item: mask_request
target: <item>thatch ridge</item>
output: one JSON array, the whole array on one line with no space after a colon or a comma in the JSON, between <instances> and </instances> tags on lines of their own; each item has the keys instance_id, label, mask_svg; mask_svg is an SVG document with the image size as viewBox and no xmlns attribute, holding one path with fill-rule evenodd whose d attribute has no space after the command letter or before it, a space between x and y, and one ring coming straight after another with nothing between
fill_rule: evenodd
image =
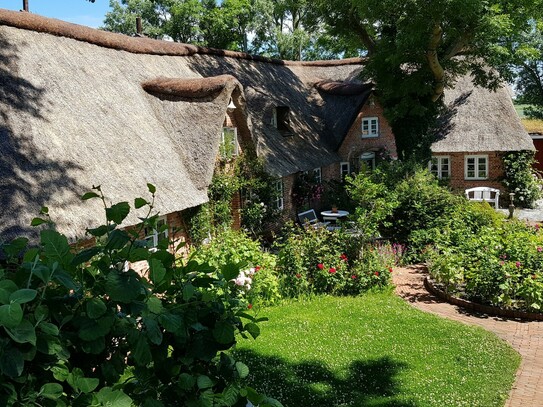
<instances>
[{"instance_id":1,"label":"thatch ridge","mask_svg":"<svg viewBox=\"0 0 543 407\"><path fill-rule=\"evenodd\" d=\"M108 48L116 49L138 54L184 56L199 54L215 55L239 59L291 66L331 66L361 64L366 61L362 58L352 58L341 60L317 61L285 61L241 52L196 46L189 44L157 40L143 37L131 37L126 35L99 30L71 23L26 12L22 12L0 9L0 24L14 27L73 39Z\"/></svg>"},{"instance_id":2,"label":"thatch ridge","mask_svg":"<svg viewBox=\"0 0 543 407\"><path fill-rule=\"evenodd\" d=\"M146 81L142 83L142 88L149 93L159 94L189 98L202 98L211 96L223 91L228 84L231 89L241 85L237 79L231 75L219 75L219 76L204 78L169 78L161 77Z\"/></svg>"},{"instance_id":3,"label":"thatch ridge","mask_svg":"<svg viewBox=\"0 0 543 407\"><path fill-rule=\"evenodd\" d=\"M373 83L359 83L342 81L338 81L322 80L314 84L315 88L323 92L333 95L339 95L348 96L359 95L364 93L373 88Z\"/></svg>"}]
</instances>

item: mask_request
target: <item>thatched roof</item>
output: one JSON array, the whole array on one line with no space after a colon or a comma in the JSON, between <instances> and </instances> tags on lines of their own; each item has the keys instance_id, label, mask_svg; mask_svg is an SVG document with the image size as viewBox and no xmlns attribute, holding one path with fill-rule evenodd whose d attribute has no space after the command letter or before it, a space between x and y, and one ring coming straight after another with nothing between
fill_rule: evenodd
<instances>
[{"instance_id":1,"label":"thatched roof","mask_svg":"<svg viewBox=\"0 0 543 407\"><path fill-rule=\"evenodd\" d=\"M447 111L441 118L437 135L438 141L432 144L431 150L435 153L464 152L503 151L535 150L533 143L523 126L514 108L511 96L507 88L503 87L494 92L483 88L474 86L470 76L466 75L458 80L453 89L447 89L444 94Z\"/></svg>"},{"instance_id":2,"label":"thatched roof","mask_svg":"<svg viewBox=\"0 0 543 407\"><path fill-rule=\"evenodd\" d=\"M359 59L302 63L271 60L235 53L103 32L30 14L0 10L0 196L2 208L0 236L8 238L20 233L29 233L27 226L43 205L48 206L61 231L74 238L103 218L103 210L98 202L81 202L78 197L98 183L113 203L146 194L146 182L156 184L158 193L156 208L163 214L186 209L207 201L207 188L211 179L223 121L230 97L235 101L238 125L251 135L270 172L280 176L325 165L339 160L334 151L326 144L329 130L334 124L328 124L324 111L334 110L334 105L324 99L313 85L322 80L353 80L363 61ZM295 135L285 136L270 124L275 106L289 106L291 111L290 125ZM132 214L125 224L138 223L137 214ZM341 106L336 103L337 108L353 111L357 108Z\"/></svg>"}]
</instances>

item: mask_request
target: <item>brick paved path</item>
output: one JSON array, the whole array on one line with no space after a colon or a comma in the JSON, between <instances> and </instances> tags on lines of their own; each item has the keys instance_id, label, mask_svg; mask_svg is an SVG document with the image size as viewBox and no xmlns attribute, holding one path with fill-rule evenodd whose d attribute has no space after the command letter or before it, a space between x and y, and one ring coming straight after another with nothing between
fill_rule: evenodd
<instances>
[{"instance_id":1,"label":"brick paved path","mask_svg":"<svg viewBox=\"0 0 543 407\"><path fill-rule=\"evenodd\" d=\"M516 380L505 406L510 407L522 406L527 407L538 407L543 406L543 321L537 321L531 322L493 317L484 314L474 313L439 300L424 289L423 282L427 270L422 266L414 266L405 268L398 268L394 270L393 281L396 286L396 293L417 308L425 311L468 324L477 325L495 333L501 338L510 343L514 349L518 351L522 357L521 365L516 374Z\"/></svg>"}]
</instances>

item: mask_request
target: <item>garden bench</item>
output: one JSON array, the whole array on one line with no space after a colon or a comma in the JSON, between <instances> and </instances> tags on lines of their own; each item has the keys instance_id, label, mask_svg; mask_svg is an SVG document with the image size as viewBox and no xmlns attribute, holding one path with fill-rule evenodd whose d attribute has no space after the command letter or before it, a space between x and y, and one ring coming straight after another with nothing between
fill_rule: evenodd
<instances>
[{"instance_id":1,"label":"garden bench","mask_svg":"<svg viewBox=\"0 0 543 407\"><path fill-rule=\"evenodd\" d=\"M468 200L475 201L493 203L496 209L500 208L499 207L499 200L500 190L495 188L485 187L475 187L465 190L465 195Z\"/></svg>"}]
</instances>

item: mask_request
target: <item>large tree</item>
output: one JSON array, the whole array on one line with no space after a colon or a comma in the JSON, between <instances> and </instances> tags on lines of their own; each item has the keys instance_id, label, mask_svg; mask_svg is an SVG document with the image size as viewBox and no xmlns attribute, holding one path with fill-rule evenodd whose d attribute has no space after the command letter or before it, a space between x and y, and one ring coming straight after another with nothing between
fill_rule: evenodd
<instances>
[{"instance_id":1,"label":"large tree","mask_svg":"<svg viewBox=\"0 0 543 407\"><path fill-rule=\"evenodd\" d=\"M497 71L488 67L503 68L511 61L512 53L509 46L519 34L528 28L530 19L539 16L542 0L407 0L400 2L393 0L317 0L320 14L333 34L352 40L356 38L367 50L368 63L365 72L367 77L375 82L387 115L394 129L400 150L405 152L422 140L438 111L441 98L446 87L451 86L459 75L471 73L477 85L495 88L501 82Z\"/></svg>"}]
</instances>

